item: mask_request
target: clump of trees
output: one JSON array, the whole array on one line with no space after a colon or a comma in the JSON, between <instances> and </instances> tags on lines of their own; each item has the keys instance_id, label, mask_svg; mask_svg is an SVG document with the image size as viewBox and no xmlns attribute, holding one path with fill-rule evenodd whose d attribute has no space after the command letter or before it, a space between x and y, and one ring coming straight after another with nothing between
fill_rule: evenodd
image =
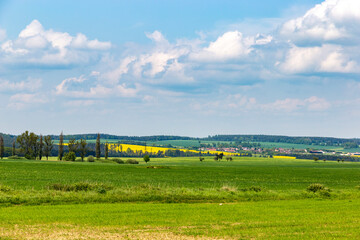
<instances>
[{"instance_id":1,"label":"clump of trees","mask_svg":"<svg viewBox=\"0 0 360 240\"><path fill-rule=\"evenodd\" d=\"M15 142L19 145L21 154L24 154L25 158L30 159L37 159L41 160L44 152L48 159L48 157L50 153L49 152L53 147L53 143L50 136L46 136L44 139L46 139L45 142L45 146L44 146L43 136L41 135L39 136L32 132L25 131L25 132L18 136ZM15 143L13 143L13 155L15 155Z\"/></svg>"}]
</instances>

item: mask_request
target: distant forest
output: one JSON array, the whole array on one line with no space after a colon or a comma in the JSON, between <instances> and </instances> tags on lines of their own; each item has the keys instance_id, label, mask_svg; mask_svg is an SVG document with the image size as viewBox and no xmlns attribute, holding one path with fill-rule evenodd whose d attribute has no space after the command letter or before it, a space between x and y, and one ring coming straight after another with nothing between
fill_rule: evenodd
<instances>
[{"instance_id":1,"label":"distant forest","mask_svg":"<svg viewBox=\"0 0 360 240\"><path fill-rule=\"evenodd\" d=\"M303 144L311 145L330 146L341 146L347 148L357 147L360 143L360 138L354 138L350 139L344 138L320 137L296 137L288 136L266 135L218 135L210 136L203 138L198 138L182 136L159 135L153 136L120 136L105 134L100 134L101 139L116 140L121 141L132 142L150 142L170 140L188 140L211 141L228 141L241 143L242 142L269 142L280 143ZM64 135L64 140L76 139L95 140L98 134L75 134L73 135ZM6 147L10 147L12 143L18 137L14 135L4 134L0 133L3 136L5 145ZM51 135L53 140L59 140L59 135Z\"/></svg>"}]
</instances>

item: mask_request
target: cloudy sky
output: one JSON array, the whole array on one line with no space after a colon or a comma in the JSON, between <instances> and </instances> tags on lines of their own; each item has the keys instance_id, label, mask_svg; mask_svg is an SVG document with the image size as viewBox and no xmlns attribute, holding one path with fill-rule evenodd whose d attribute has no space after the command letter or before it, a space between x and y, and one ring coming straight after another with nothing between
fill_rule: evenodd
<instances>
[{"instance_id":1,"label":"cloudy sky","mask_svg":"<svg viewBox=\"0 0 360 240\"><path fill-rule=\"evenodd\" d=\"M263 134L312 136L360 137L360 0L260 0L254 1L206 0L174 0L92 1L0 0L0 132L16 134L29 130L44 134L57 134L63 130L65 134L98 132L122 135L142 135L165 134L195 136L204 136L216 134Z\"/></svg>"}]
</instances>

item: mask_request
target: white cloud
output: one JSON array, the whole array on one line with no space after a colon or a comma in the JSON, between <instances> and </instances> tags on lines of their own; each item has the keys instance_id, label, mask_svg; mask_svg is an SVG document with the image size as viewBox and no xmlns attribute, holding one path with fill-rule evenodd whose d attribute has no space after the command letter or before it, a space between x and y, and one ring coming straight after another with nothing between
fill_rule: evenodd
<instances>
[{"instance_id":1,"label":"white cloud","mask_svg":"<svg viewBox=\"0 0 360 240\"><path fill-rule=\"evenodd\" d=\"M315 96L305 99L287 98L283 100L276 100L275 102L261 105L262 109L267 110L276 111L291 112L300 110L319 111L323 111L328 109L332 106L331 105L328 101L322 98L319 98Z\"/></svg>"},{"instance_id":2,"label":"white cloud","mask_svg":"<svg viewBox=\"0 0 360 240\"><path fill-rule=\"evenodd\" d=\"M64 80L58 85L56 87L56 94L60 95L64 94L68 92L68 85L72 83L81 83L85 81L86 79L84 75L83 75L78 78L74 77L72 78L68 78Z\"/></svg>"},{"instance_id":3,"label":"white cloud","mask_svg":"<svg viewBox=\"0 0 360 240\"><path fill-rule=\"evenodd\" d=\"M358 26L360 22L360 1L356 0L327 0L322 3L309 10L305 15L296 19L293 19L285 23L280 29L280 34L285 37L295 42L312 42L335 41L344 40L354 38L358 38L357 34L360 33L360 30Z\"/></svg>"},{"instance_id":4,"label":"white cloud","mask_svg":"<svg viewBox=\"0 0 360 240\"><path fill-rule=\"evenodd\" d=\"M95 83L93 82L83 75L78 78L74 77L75 78L68 78L64 80L58 85L56 87L55 94L63 96L71 97L76 98L100 98L123 97L135 97L139 91L141 87L139 84L135 84L135 88L128 87L126 83L119 84L115 84L110 86L104 86L99 83ZM90 82L87 84L91 84L96 85L92 87L88 87L85 85L81 85L86 82ZM80 85L80 89L74 87L73 84L77 84Z\"/></svg>"},{"instance_id":5,"label":"white cloud","mask_svg":"<svg viewBox=\"0 0 360 240\"><path fill-rule=\"evenodd\" d=\"M0 91L23 91L25 90L30 91L34 91L39 89L42 85L42 79L40 79L28 78L26 81L14 82L8 80L4 80L0 79Z\"/></svg>"},{"instance_id":6,"label":"white cloud","mask_svg":"<svg viewBox=\"0 0 360 240\"><path fill-rule=\"evenodd\" d=\"M255 44L254 38L250 37L244 38L241 32L237 31L230 32L225 32L222 36L218 37L216 41L210 43L208 47L202 49L200 52L194 53L191 56L192 59L199 61L224 61L238 58L246 56L253 50L251 46Z\"/></svg>"},{"instance_id":7,"label":"white cloud","mask_svg":"<svg viewBox=\"0 0 360 240\"><path fill-rule=\"evenodd\" d=\"M99 51L111 49L111 42L102 42L96 39L92 40L88 40L86 36L80 33L75 37L66 32L57 32L51 29L45 30L41 23L37 20L33 20L25 29L21 31L17 39L13 40L9 40L1 45L0 54L4 54L8 62L25 62L35 64L46 64L44 65L61 64L84 63L89 61L94 51Z\"/></svg>"},{"instance_id":8,"label":"white cloud","mask_svg":"<svg viewBox=\"0 0 360 240\"><path fill-rule=\"evenodd\" d=\"M47 98L43 95L38 94L20 93L18 94L16 94L10 97L9 101L8 108L14 108L18 110L22 109L28 106L31 106L35 104L43 104L47 102Z\"/></svg>"},{"instance_id":9,"label":"white cloud","mask_svg":"<svg viewBox=\"0 0 360 240\"><path fill-rule=\"evenodd\" d=\"M136 60L136 57L130 56L129 57L125 57L117 68L106 73L105 73L103 77L111 83L117 83L123 74L124 74L128 73L129 69L129 64L130 64Z\"/></svg>"},{"instance_id":10,"label":"white cloud","mask_svg":"<svg viewBox=\"0 0 360 240\"><path fill-rule=\"evenodd\" d=\"M302 73L325 72L350 73L356 72L360 72L360 69L356 61L352 60L344 51L342 47L334 45L324 45L320 47L301 47L293 46L287 53L285 61L279 66L283 71L289 73Z\"/></svg>"}]
</instances>

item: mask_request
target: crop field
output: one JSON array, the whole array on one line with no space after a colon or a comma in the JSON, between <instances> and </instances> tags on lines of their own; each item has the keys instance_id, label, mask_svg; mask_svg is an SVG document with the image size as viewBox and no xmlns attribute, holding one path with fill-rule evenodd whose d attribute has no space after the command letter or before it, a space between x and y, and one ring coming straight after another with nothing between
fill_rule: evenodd
<instances>
[{"instance_id":1,"label":"crop field","mask_svg":"<svg viewBox=\"0 0 360 240\"><path fill-rule=\"evenodd\" d=\"M201 163L197 157L190 158L153 158L147 164L139 159L140 164L118 164L110 160L93 162L72 162L21 160L4 159L0 161L0 239L180 239L313 239L336 238L356 239L360 237L360 217L358 213L360 209L360 163L316 162L308 160L235 157L233 161L215 161L209 156ZM321 186L312 190L308 185ZM311 185L317 183L323 185Z\"/></svg>"}]
</instances>

